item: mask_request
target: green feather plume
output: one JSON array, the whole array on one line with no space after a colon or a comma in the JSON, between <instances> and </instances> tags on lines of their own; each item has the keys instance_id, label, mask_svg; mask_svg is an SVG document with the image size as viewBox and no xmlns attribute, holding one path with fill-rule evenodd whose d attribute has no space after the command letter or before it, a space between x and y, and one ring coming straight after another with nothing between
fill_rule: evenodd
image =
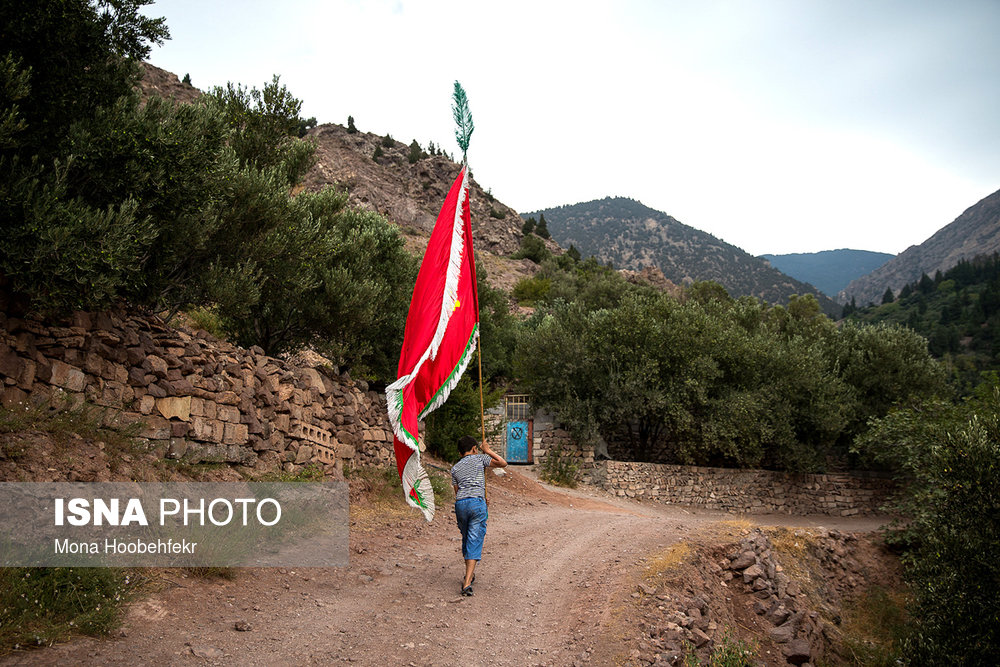
<instances>
[{"instance_id":1,"label":"green feather plume","mask_svg":"<svg viewBox=\"0 0 1000 667\"><path fill-rule=\"evenodd\" d=\"M452 109L456 127L455 134L456 140L463 154L463 164L467 164L467 152L471 136L474 130L474 125L469 107L467 95L460 83L456 80L454 84L453 103Z\"/></svg>"}]
</instances>

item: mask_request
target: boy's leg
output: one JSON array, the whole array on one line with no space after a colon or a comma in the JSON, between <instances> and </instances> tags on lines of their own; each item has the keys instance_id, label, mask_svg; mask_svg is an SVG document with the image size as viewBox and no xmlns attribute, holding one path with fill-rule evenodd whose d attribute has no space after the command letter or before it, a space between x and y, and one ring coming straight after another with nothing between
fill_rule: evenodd
<instances>
[{"instance_id":1,"label":"boy's leg","mask_svg":"<svg viewBox=\"0 0 1000 667\"><path fill-rule=\"evenodd\" d=\"M465 559L466 568L465 575L463 583L463 588L470 586L473 578L476 565L478 561L474 559Z\"/></svg>"}]
</instances>

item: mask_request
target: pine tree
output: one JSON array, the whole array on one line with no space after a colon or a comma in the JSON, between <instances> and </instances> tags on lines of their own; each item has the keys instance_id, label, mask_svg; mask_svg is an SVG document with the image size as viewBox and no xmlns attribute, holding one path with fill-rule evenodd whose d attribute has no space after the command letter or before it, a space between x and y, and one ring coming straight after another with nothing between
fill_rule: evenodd
<instances>
[{"instance_id":1,"label":"pine tree","mask_svg":"<svg viewBox=\"0 0 1000 667\"><path fill-rule=\"evenodd\" d=\"M534 230L535 234L544 239L548 239L552 237L551 236L547 228L547 224L544 217L544 214L540 214L538 222Z\"/></svg>"},{"instance_id":2,"label":"pine tree","mask_svg":"<svg viewBox=\"0 0 1000 667\"><path fill-rule=\"evenodd\" d=\"M354 134L358 132L358 131L355 125L355 121L353 117L349 115L347 123L347 132L350 134Z\"/></svg>"},{"instance_id":3,"label":"pine tree","mask_svg":"<svg viewBox=\"0 0 1000 667\"><path fill-rule=\"evenodd\" d=\"M419 144L415 138L410 145L408 154L407 159L410 164L414 164L421 159L423 152Z\"/></svg>"},{"instance_id":4,"label":"pine tree","mask_svg":"<svg viewBox=\"0 0 1000 667\"><path fill-rule=\"evenodd\" d=\"M526 236L532 233L537 223L536 218L532 217L525 221L522 227L522 235Z\"/></svg>"},{"instance_id":5,"label":"pine tree","mask_svg":"<svg viewBox=\"0 0 1000 667\"><path fill-rule=\"evenodd\" d=\"M887 288L882 298L882 305L893 303L895 300L895 298L891 287L887 287Z\"/></svg>"}]
</instances>

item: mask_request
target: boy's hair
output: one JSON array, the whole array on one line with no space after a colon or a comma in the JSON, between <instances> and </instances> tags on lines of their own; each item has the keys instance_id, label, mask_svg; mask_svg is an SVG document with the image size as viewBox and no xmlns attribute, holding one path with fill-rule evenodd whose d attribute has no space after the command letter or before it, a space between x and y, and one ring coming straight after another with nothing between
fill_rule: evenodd
<instances>
[{"instance_id":1,"label":"boy's hair","mask_svg":"<svg viewBox=\"0 0 1000 667\"><path fill-rule=\"evenodd\" d=\"M466 453L473 449L478 445L478 441L474 438L468 435L461 437L458 441L458 448L460 453Z\"/></svg>"}]
</instances>

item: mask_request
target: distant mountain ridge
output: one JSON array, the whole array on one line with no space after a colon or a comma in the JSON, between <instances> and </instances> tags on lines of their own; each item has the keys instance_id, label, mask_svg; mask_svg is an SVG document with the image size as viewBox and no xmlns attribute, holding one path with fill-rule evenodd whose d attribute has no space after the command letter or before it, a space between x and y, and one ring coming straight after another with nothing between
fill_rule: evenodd
<instances>
[{"instance_id":1,"label":"distant mountain ridge","mask_svg":"<svg viewBox=\"0 0 1000 667\"><path fill-rule=\"evenodd\" d=\"M574 245L584 256L593 255L603 262L610 262L617 268L638 271L651 266L658 267L671 282L681 284L709 280L722 284L733 297L750 295L771 303L786 304L792 294L814 294L827 314L839 315L841 309L818 289L784 274L767 262L713 236L682 223L667 214L648 207L637 201L622 197L610 197L603 199L521 214L523 218L544 216L553 238L564 248Z\"/></svg>"},{"instance_id":2,"label":"distant mountain ridge","mask_svg":"<svg viewBox=\"0 0 1000 667\"><path fill-rule=\"evenodd\" d=\"M836 296L839 303L848 303L853 297L859 307L870 303L880 303L887 287L897 293L906 284L919 280L924 273L932 277L938 271L945 271L957 265L959 261L1000 251L1000 189L967 209L960 216L919 245L912 246L871 273L853 281Z\"/></svg>"},{"instance_id":3,"label":"distant mountain ridge","mask_svg":"<svg viewBox=\"0 0 1000 667\"><path fill-rule=\"evenodd\" d=\"M769 261L773 267L786 274L816 287L832 299L852 281L873 271L894 257L892 254L871 251L847 249L838 249L812 253L766 254L760 256Z\"/></svg>"}]
</instances>

